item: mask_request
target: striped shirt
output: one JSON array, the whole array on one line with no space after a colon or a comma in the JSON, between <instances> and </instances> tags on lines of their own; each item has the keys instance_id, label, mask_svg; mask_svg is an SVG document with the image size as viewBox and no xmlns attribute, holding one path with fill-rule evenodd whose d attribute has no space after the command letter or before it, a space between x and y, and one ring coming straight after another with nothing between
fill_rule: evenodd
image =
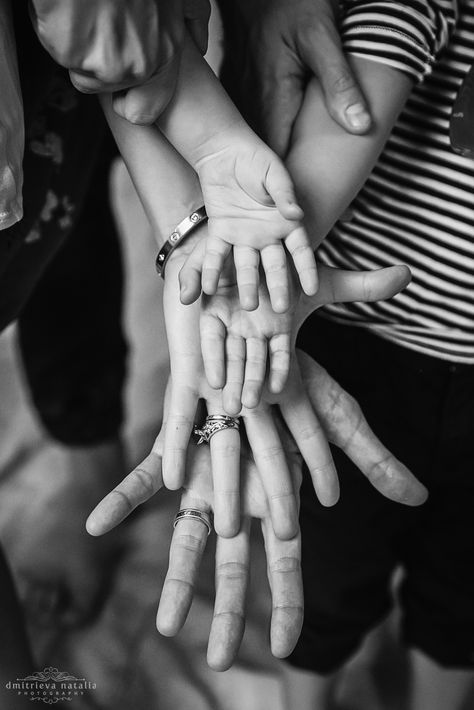
<instances>
[{"instance_id":1,"label":"striped shirt","mask_svg":"<svg viewBox=\"0 0 474 710\"><path fill-rule=\"evenodd\" d=\"M474 59L474 0L458 1L366 2L344 2L346 11L342 31L346 50L353 54L388 64L409 74L417 83L373 172L353 204L353 216L350 222L337 224L318 251L319 260L332 266L351 269L373 269L399 263L407 263L413 274L413 281L404 292L386 302L331 305L324 309L326 316L343 323L368 327L381 336L413 350L454 362L474 364L474 160L454 154L449 143L449 119L458 90Z\"/></svg>"}]
</instances>

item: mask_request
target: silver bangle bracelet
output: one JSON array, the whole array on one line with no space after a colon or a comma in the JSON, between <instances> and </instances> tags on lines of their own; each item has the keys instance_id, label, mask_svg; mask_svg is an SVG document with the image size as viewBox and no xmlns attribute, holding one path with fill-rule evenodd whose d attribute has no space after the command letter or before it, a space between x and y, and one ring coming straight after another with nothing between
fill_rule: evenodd
<instances>
[{"instance_id":1,"label":"silver bangle bracelet","mask_svg":"<svg viewBox=\"0 0 474 710\"><path fill-rule=\"evenodd\" d=\"M165 242L158 253L155 264L158 274L164 278L164 271L167 260L174 249L202 223L207 220L207 215L205 207L203 206L193 212L179 223L167 240Z\"/></svg>"}]
</instances>

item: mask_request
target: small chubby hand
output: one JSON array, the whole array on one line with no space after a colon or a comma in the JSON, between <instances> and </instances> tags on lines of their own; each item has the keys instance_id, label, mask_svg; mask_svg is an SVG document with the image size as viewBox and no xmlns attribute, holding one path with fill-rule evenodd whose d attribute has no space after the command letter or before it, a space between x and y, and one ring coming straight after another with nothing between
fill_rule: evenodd
<instances>
[{"instance_id":1,"label":"small chubby hand","mask_svg":"<svg viewBox=\"0 0 474 710\"><path fill-rule=\"evenodd\" d=\"M288 376L293 342L300 326L311 312L329 303L384 300L393 297L410 282L410 272L406 266L397 266L371 271L345 271L319 265L319 289L316 295L309 297L302 296L296 285L296 279L293 273L289 273L289 309L283 313L276 313L272 307L268 288L264 282L259 283L259 307L251 312L241 310L237 285L232 268L227 271L225 278L221 279L216 294L212 296L203 296L200 320L201 343L205 372L210 386L217 389L223 388L223 403L226 413L236 416L243 406L248 409L256 407L260 401L265 385L272 396L283 391Z\"/></svg>"},{"instance_id":2,"label":"small chubby hand","mask_svg":"<svg viewBox=\"0 0 474 710\"><path fill-rule=\"evenodd\" d=\"M222 149L201 160L197 169L209 218L209 232L207 238L195 248L180 273L182 303L189 304L198 298L202 290L207 295L215 295L226 258L232 253L241 307L245 310L255 310L259 301L259 282L265 277L272 309L281 314L289 308L289 291L288 258L292 261L304 293L311 295L316 293L318 285L317 270L313 251L302 221L304 215L296 200L290 176L280 159L249 131L246 140L229 138Z\"/></svg>"}]
</instances>

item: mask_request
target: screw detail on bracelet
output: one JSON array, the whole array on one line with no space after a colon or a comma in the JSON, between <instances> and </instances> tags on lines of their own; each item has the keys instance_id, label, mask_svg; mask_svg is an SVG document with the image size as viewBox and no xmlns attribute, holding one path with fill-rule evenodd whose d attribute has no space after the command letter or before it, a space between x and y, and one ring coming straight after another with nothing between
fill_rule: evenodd
<instances>
[{"instance_id":1,"label":"screw detail on bracelet","mask_svg":"<svg viewBox=\"0 0 474 710\"><path fill-rule=\"evenodd\" d=\"M156 258L155 266L158 274L164 278L164 272L166 263L173 250L203 222L207 221L208 218L204 205L198 209L194 211L177 225L177 226L162 246Z\"/></svg>"}]
</instances>

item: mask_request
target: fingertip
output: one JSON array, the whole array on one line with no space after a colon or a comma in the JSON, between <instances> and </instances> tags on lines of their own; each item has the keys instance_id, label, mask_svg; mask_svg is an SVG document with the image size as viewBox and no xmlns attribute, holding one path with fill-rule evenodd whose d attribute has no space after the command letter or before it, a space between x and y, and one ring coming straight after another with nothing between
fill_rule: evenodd
<instances>
[{"instance_id":1,"label":"fingertip","mask_svg":"<svg viewBox=\"0 0 474 710\"><path fill-rule=\"evenodd\" d=\"M327 507L327 508L332 507L337 504L340 498L340 493L338 486L326 491L317 491L318 499L322 506Z\"/></svg>"},{"instance_id":2,"label":"fingertip","mask_svg":"<svg viewBox=\"0 0 474 710\"><path fill-rule=\"evenodd\" d=\"M169 612L163 610L160 603L157 614L156 621L156 628L160 634L166 637L172 637L176 635L180 629L180 625L172 618L170 616Z\"/></svg>"},{"instance_id":3,"label":"fingertip","mask_svg":"<svg viewBox=\"0 0 474 710\"><path fill-rule=\"evenodd\" d=\"M239 415L241 411L242 407L242 402L240 397L233 393L226 392L226 388L224 388L223 393L223 407L227 415L235 417Z\"/></svg>"},{"instance_id":4,"label":"fingertip","mask_svg":"<svg viewBox=\"0 0 474 710\"><path fill-rule=\"evenodd\" d=\"M271 651L273 656L282 659L290 655L296 645L301 632L303 621L303 610L295 607L285 608L275 609L273 613L272 620L270 638Z\"/></svg>"},{"instance_id":5,"label":"fingertip","mask_svg":"<svg viewBox=\"0 0 474 710\"><path fill-rule=\"evenodd\" d=\"M260 401L261 394L258 391L253 389L248 391L244 389L242 396L242 405L247 409L253 409L257 407Z\"/></svg>"},{"instance_id":6,"label":"fingertip","mask_svg":"<svg viewBox=\"0 0 474 710\"><path fill-rule=\"evenodd\" d=\"M412 273L410 269L407 265L402 264L396 266L400 273L400 280L401 280L403 284L402 288L404 288L409 285L412 279Z\"/></svg>"},{"instance_id":7,"label":"fingertip","mask_svg":"<svg viewBox=\"0 0 474 710\"><path fill-rule=\"evenodd\" d=\"M236 656L242 640L245 628L245 620L233 613L225 612L216 617L214 617L210 632L207 653L207 662L210 668L216 671L221 672L228 670L231 666Z\"/></svg>"},{"instance_id":8,"label":"fingertip","mask_svg":"<svg viewBox=\"0 0 474 710\"><path fill-rule=\"evenodd\" d=\"M184 482L184 473L181 469L185 468L180 463L175 461L170 465L169 461L166 461L167 456L163 455L163 466L162 473L164 486L169 490L179 490L182 486Z\"/></svg>"},{"instance_id":9,"label":"fingertip","mask_svg":"<svg viewBox=\"0 0 474 710\"><path fill-rule=\"evenodd\" d=\"M88 534L94 537L98 537L102 535L105 531L99 522L95 518L95 512L93 511L87 519L85 524L85 528Z\"/></svg>"},{"instance_id":10,"label":"fingertip","mask_svg":"<svg viewBox=\"0 0 474 710\"><path fill-rule=\"evenodd\" d=\"M277 290L273 290L273 292L270 292L270 299L272 308L274 312L278 314L282 314L286 313L289 309L289 298L288 294L281 287Z\"/></svg>"},{"instance_id":11,"label":"fingertip","mask_svg":"<svg viewBox=\"0 0 474 710\"><path fill-rule=\"evenodd\" d=\"M216 534L220 537L228 539L235 537L239 533L240 529L240 519L231 518L228 514L227 516L218 517L214 516L214 527Z\"/></svg>"},{"instance_id":12,"label":"fingertip","mask_svg":"<svg viewBox=\"0 0 474 710\"><path fill-rule=\"evenodd\" d=\"M364 134L371 128L372 120L370 115L364 104L357 102L345 108L343 115L343 121L349 131L358 134Z\"/></svg>"},{"instance_id":13,"label":"fingertip","mask_svg":"<svg viewBox=\"0 0 474 710\"><path fill-rule=\"evenodd\" d=\"M308 297L312 297L316 295L319 289L319 282L318 275L316 267L314 270L306 270L302 273L299 274L300 282L303 291Z\"/></svg>"},{"instance_id":14,"label":"fingertip","mask_svg":"<svg viewBox=\"0 0 474 710\"><path fill-rule=\"evenodd\" d=\"M415 507L425 504L429 496L429 492L427 488L416 479L415 479L414 484L410 488L410 489L400 501L406 505L411 507Z\"/></svg>"},{"instance_id":15,"label":"fingertip","mask_svg":"<svg viewBox=\"0 0 474 710\"><path fill-rule=\"evenodd\" d=\"M193 289L191 289L186 286L181 286L180 291L180 300L183 305L190 305L196 301L200 294L200 293Z\"/></svg>"},{"instance_id":16,"label":"fingertip","mask_svg":"<svg viewBox=\"0 0 474 710\"><path fill-rule=\"evenodd\" d=\"M258 296L257 294L253 295L245 294L240 297L240 304L243 310L248 311L246 312L251 312L257 309L259 304Z\"/></svg>"},{"instance_id":17,"label":"fingertip","mask_svg":"<svg viewBox=\"0 0 474 710\"><path fill-rule=\"evenodd\" d=\"M282 216L292 221L302 221L304 218L304 212L302 208L292 199L288 199L285 204L284 202L281 208Z\"/></svg>"},{"instance_id":18,"label":"fingertip","mask_svg":"<svg viewBox=\"0 0 474 710\"><path fill-rule=\"evenodd\" d=\"M202 290L206 295L211 296L215 295L217 288L217 283L214 279L208 278L204 278L203 276L202 285Z\"/></svg>"},{"instance_id":19,"label":"fingertip","mask_svg":"<svg viewBox=\"0 0 474 710\"><path fill-rule=\"evenodd\" d=\"M299 528L298 512L296 502L294 495L289 494L287 495L279 496L272 499L270 504L272 525L276 537L281 540L291 540L298 534Z\"/></svg>"}]
</instances>

